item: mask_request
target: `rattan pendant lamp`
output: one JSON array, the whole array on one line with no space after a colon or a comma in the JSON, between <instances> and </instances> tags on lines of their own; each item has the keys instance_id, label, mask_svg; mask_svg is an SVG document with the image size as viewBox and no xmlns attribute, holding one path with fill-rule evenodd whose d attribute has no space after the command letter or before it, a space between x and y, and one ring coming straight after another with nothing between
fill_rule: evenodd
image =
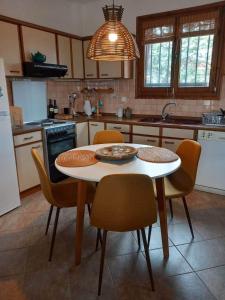
<instances>
[{"instance_id":1,"label":"rattan pendant lamp","mask_svg":"<svg viewBox=\"0 0 225 300\"><path fill-rule=\"evenodd\" d=\"M115 6L113 0L113 5L102 7L103 11L105 22L96 32L92 38L88 47L87 52L87 58L94 60L101 61L115 61L134 60L140 57L139 51L135 40L132 35L122 23L121 21L124 10L122 6Z\"/></svg>"}]
</instances>

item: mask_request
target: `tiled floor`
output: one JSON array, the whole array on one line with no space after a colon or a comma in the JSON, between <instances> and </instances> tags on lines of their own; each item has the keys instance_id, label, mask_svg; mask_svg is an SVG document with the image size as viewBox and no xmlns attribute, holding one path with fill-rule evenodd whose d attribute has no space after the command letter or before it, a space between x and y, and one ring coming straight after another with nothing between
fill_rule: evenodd
<instances>
[{"instance_id":1,"label":"tiled floor","mask_svg":"<svg viewBox=\"0 0 225 300\"><path fill-rule=\"evenodd\" d=\"M142 246L139 252L135 233L128 233L122 234L110 233L107 246L106 259L101 299L136 300L154 299L167 300L198 300L225 299L225 197L196 191L188 197L188 201L196 238L192 241L181 201L174 201L174 217L172 221L168 213L170 248L170 256L167 262L163 260L162 248L159 223L153 226L150 253L156 286L156 292L151 291ZM82 265L74 268L74 245L75 209L63 209L61 212L53 259L52 263L48 263L48 254L50 242L50 234L46 237L44 233L49 206L39 191L37 193L23 199L21 207L0 218L0 300L7 300L51 300L73 300L87 300L98 299L97 292L100 251L94 252L96 235L95 229L90 227L88 214L85 215L85 230Z\"/></svg>"}]
</instances>

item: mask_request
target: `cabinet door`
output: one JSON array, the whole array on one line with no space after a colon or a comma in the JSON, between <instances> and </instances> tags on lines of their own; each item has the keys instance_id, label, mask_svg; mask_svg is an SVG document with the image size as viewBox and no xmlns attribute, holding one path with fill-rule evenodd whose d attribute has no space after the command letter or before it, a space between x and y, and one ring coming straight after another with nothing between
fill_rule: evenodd
<instances>
[{"instance_id":1,"label":"cabinet door","mask_svg":"<svg viewBox=\"0 0 225 300\"><path fill-rule=\"evenodd\" d=\"M56 46L56 38L55 34L37 29L32 28L24 26L22 26L23 46L24 47L25 61L31 61L31 53L35 53L38 51L45 55L46 55L46 63L50 63L55 64L57 63Z\"/></svg>"},{"instance_id":2,"label":"cabinet door","mask_svg":"<svg viewBox=\"0 0 225 300\"><path fill-rule=\"evenodd\" d=\"M83 50L82 41L80 40L75 39L71 39L72 47L72 58L73 74L73 78L76 78L80 79L84 78L83 58Z\"/></svg>"},{"instance_id":3,"label":"cabinet door","mask_svg":"<svg viewBox=\"0 0 225 300\"><path fill-rule=\"evenodd\" d=\"M88 40L87 40L83 42L83 50L84 62L85 74L85 78L97 78L97 65L96 61L88 59L86 56L87 49L90 41Z\"/></svg>"},{"instance_id":4,"label":"cabinet door","mask_svg":"<svg viewBox=\"0 0 225 300\"><path fill-rule=\"evenodd\" d=\"M159 146L159 138L157 137L153 137L143 136L133 135L133 143L146 145L155 146Z\"/></svg>"},{"instance_id":5,"label":"cabinet door","mask_svg":"<svg viewBox=\"0 0 225 300\"><path fill-rule=\"evenodd\" d=\"M20 193L21 192L38 185L39 184L40 184L38 173L35 166L31 153L31 149L33 148L37 148L40 152L40 153L43 158L43 151L42 144L40 141L39 143L35 143L28 145L15 148L16 156L17 170L18 174L19 186Z\"/></svg>"},{"instance_id":6,"label":"cabinet door","mask_svg":"<svg viewBox=\"0 0 225 300\"><path fill-rule=\"evenodd\" d=\"M107 123L106 126L107 129L110 130L115 130L121 132L129 133L130 131L130 126L126 124L121 124L111 123Z\"/></svg>"},{"instance_id":7,"label":"cabinet door","mask_svg":"<svg viewBox=\"0 0 225 300\"><path fill-rule=\"evenodd\" d=\"M0 21L0 40L1 38L0 47L0 55L4 60L5 68L5 72L7 76L11 75L12 76L22 76L22 67L21 62L20 45L18 31L18 26L14 24L11 24L6 22Z\"/></svg>"},{"instance_id":8,"label":"cabinet door","mask_svg":"<svg viewBox=\"0 0 225 300\"><path fill-rule=\"evenodd\" d=\"M165 148L166 148L174 152L176 152L177 148L180 144L182 141L183 140L173 139L167 139L163 138L162 141L162 147Z\"/></svg>"},{"instance_id":9,"label":"cabinet door","mask_svg":"<svg viewBox=\"0 0 225 300\"><path fill-rule=\"evenodd\" d=\"M102 78L121 78L122 76L122 64L120 61L112 62L102 61L100 62L99 63L99 77Z\"/></svg>"},{"instance_id":10,"label":"cabinet door","mask_svg":"<svg viewBox=\"0 0 225 300\"><path fill-rule=\"evenodd\" d=\"M88 133L88 122L83 122L85 123L78 123L76 124L77 134L77 147L85 146L89 144Z\"/></svg>"},{"instance_id":11,"label":"cabinet door","mask_svg":"<svg viewBox=\"0 0 225 300\"><path fill-rule=\"evenodd\" d=\"M58 54L59 64L66 65L68 68L67 74L64 76L68 78L72 78L72 74L71 59L71 54L70 39L69 37L61 36L62 35L57 35L58 50Z\"/></svg>"},{"instance_id":12,"label":"cabinet door","mask_svg":"<svg viewBox=\"0 0 225 300\"><path fill-rule=\"evenodd\" d=\"M89 130L90 144L93 144L93 140L96 133L97 132L103 130L104 130L104 123L102 122L89 122Z\"/></svg>"}]
</instances>

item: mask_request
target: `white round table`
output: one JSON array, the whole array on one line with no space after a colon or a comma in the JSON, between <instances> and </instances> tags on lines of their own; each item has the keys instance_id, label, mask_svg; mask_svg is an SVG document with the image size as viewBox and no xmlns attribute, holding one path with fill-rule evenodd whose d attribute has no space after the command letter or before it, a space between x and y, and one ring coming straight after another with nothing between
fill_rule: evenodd
<instances>
[{"instance_id":1,"label":"white round table","mask_svg":"<svg viewBox=\"0 0 225 300\"><path fill-rule=\"evenodd\" d=\"M81 259L83 229L86 192L86 181L99 182L104 176L114 174L127 174L131 173L148 175L150 177L155 180L157 191L157 196L162 238L163 250L165 259L169 256L168 235L166 206L164 192L164 177L176 171L181 166L181 160L179 159L173 162L167 163L152 163L144 161L136 157L127 161L116 162L110 161L108 162L104 161L100 161L94 165L82 167L63 167L55 164L57 169L64 174L80 180L78 183L77 208L76 236L75 249L75 263L80 265ZM112 145L113 144L99 144L76 148L80 150L90 150L95 151L100 148ZM126 144L124 145L129 145L136 148L145 147L151 147L146 145L134 144Z\"/></svg>"}]
</instances>

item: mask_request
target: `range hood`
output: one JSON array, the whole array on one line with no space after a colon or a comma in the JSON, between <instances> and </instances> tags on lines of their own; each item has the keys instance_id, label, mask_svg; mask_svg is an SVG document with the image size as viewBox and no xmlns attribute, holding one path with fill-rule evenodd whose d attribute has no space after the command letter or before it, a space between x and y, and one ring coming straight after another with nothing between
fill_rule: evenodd
<instances>
[{"instance_id":1,"label":"range hood","mask_svg":"<svg viewBox=\"0 0 225 300\"><path fill-rule=\"evenodd\" d=\"M23 68L24 76L29 77L62 77L66 75L68 68L66 65L49 64L45 63L28 62L24 62L23 64Z\"/></svg>"}]
</instances>

